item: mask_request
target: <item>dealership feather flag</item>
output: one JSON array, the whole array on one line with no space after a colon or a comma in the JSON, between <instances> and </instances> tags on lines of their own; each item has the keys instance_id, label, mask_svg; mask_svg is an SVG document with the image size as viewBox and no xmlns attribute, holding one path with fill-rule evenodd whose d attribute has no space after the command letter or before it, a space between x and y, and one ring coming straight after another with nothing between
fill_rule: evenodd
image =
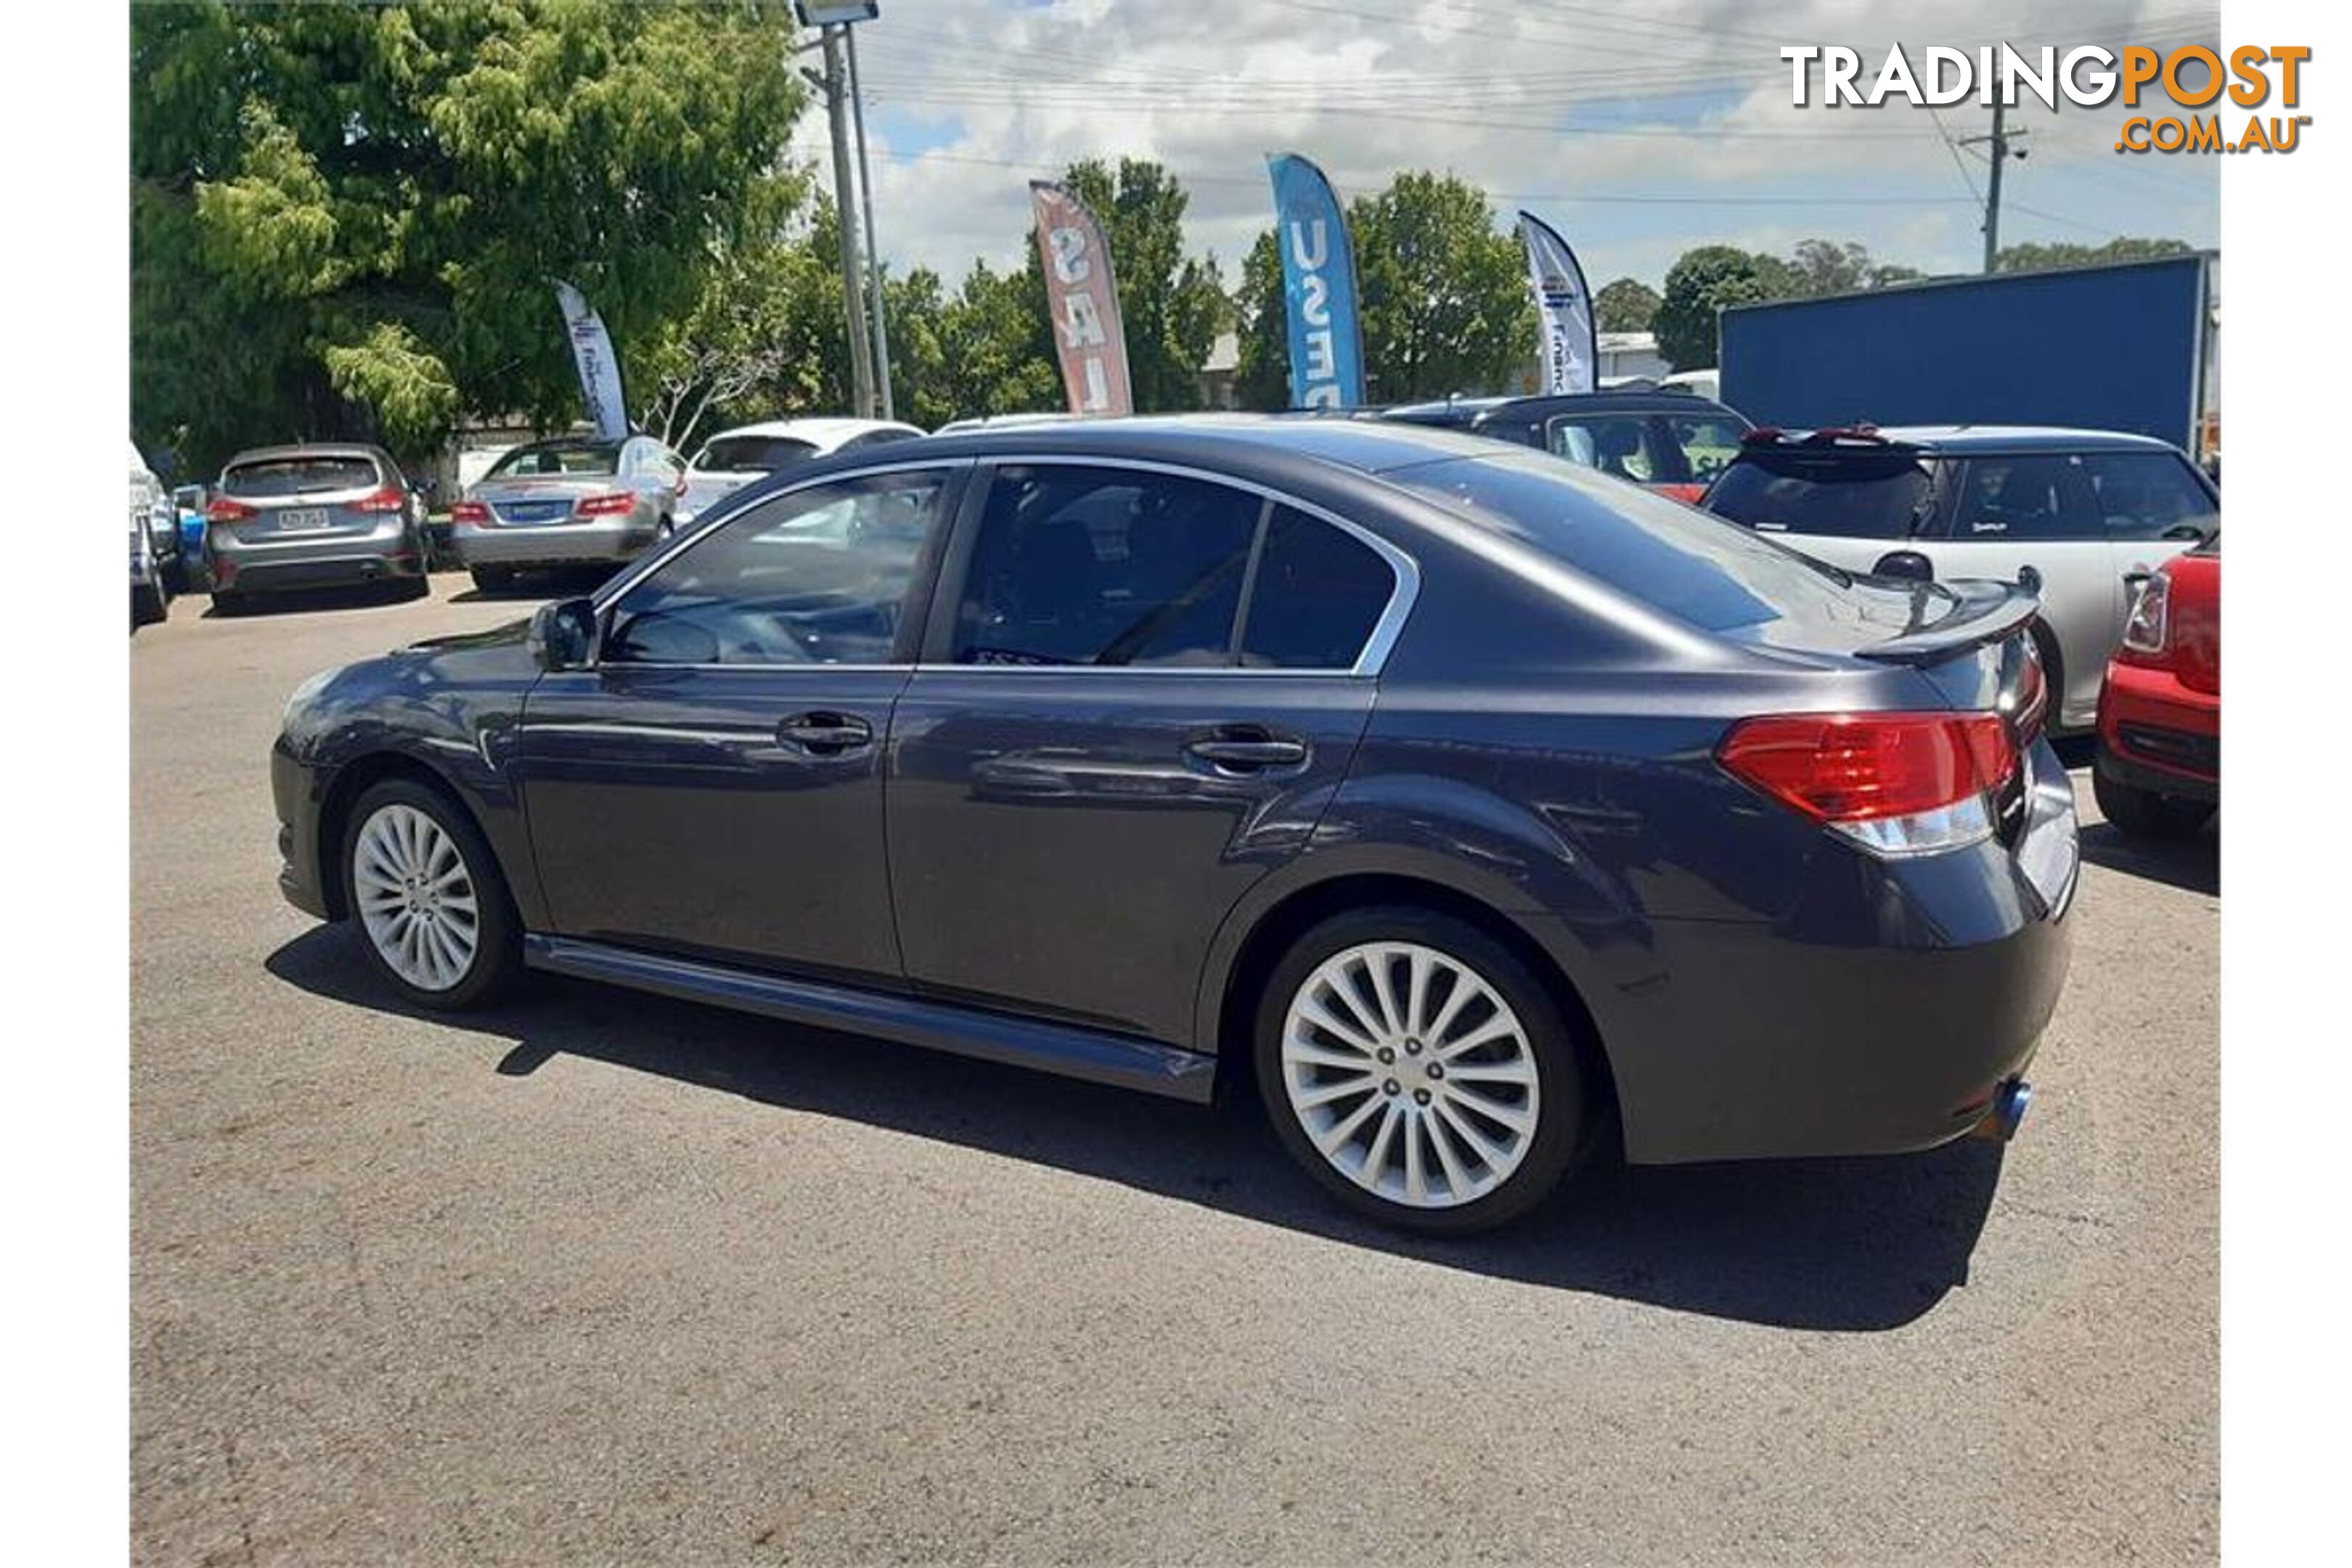
<instances>
[{"instance_id":1,"label":"dealership feather flag","mask_svg":"<svg viewBox=\"0 0 2352 1568\"><path fill-rule=\"evenodd\" d=\"M1283 269L1287 321L1292 407L1356 407L1365 402L1365 377L1354 261L1344 214L1328 180L1317 164L1299 155L1285 153L1267 157L1276 208L1276 232Z\"/></svg>"},{"instance_id":2,"label":"dealership feather flag","mask_svg":"<svg viewBox=\"0 0 2352 1568\"><path fill-rule=\"evenodd\" d=\"M603 439L619 439L630 435L631 423L624 393L618 360L604 324L577 288L559 279L555 286L573 353L588 419Z\"/></svg>"},{"instance_id":3,"label":"dealership feather flag","mask_svg":"<svg viewBox=\"0 0 2352 1568\"><path fill-rule=\"evenodd\" d=\"M1543 391L1549 394L1585 394L1597 390L1597 335L1592 302L1580 268L1571 249L1555 230L1524 209L1517 216L1526 249L1531 287L1539 323Z\"/></svg>"},{"instance_id":4,"label":"dealership feather flag","mask_svg":"<svg viewBox=\"0 0 2352 1568\"><path fill-rule=\"evenodd\" d=\"M1124 416L1133 412L1128 354L1108 247L1099 223L1076 197L1059 183L1031 182L1037 239L1056 350L1070 414L1081 416Z\"/></svg>"}]
</instances>

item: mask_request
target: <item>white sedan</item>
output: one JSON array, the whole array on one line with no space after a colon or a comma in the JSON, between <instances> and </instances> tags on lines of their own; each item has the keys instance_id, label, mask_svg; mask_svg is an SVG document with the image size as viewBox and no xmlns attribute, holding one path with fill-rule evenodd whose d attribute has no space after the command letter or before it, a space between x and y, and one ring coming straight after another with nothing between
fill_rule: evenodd
<instances>
[{"instance_id":1,"label":"white sedan","mask_svg":"<svg viewBox=\"0 0 2352 1568\"><path fill-rule=\"evenodd\" d=\"M690 462L674 518L680 528L734 491L775 471L835 453L920 437L925 433L914 426L897 422L843 417L815 417L763 422L725 430L711 437Z\"/></svg>"}]
</instances>

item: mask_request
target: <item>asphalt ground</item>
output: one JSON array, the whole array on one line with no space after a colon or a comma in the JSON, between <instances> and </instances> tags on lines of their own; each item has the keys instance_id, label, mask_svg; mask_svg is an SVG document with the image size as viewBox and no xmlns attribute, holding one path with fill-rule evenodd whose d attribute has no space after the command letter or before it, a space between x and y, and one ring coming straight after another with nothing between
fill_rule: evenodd
<instances>
[{"instance_id":1,"label":"asphalt ground","mask_svg":"<svg viewBox=\"0 0 2352 1568\"><path fill-rule=\"evenodd\" d=\"M2035 1064L2036 1104L2021 1139L1903 1159L1601 1173L1507 1235L1455 1244L1408 1241L1341 1217L1286 1165L1249 1108L1204 1110L595 986L543 979L499 1011L455 1020L405 1013L364 969L350 939L281 903L265 763L285 695L309 672L425 636L511 620L535 599L483 600L450 575L423 602L327 595L225 619L189 598L132 640L132 1557L148 1563L1507 1561L1652 1564L2180 1562L2217 1553L2218 844L2135 851L2102 824L2078 772L2086 858L2072 980Z\"/></svg>"}]
</instances>

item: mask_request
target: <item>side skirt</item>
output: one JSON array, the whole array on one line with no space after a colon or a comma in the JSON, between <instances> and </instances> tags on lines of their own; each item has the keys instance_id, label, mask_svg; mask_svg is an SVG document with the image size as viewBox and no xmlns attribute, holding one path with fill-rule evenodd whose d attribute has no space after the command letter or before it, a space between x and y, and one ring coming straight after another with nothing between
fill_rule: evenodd
<instances>
[{"instance_id":1,"label":"side skirt","mask_svg":"<svg viewBox=\"0 0 2352 1568\"><path fill-rule=\"evenodd\" d=\"M793 980L560 936L525 934L523 959L533 968L770 1016L806 1026L832 1028L1201 1103L1211 1100L1215 1058L1152 1041L843 986Z\"/></svg>"}]
</instances>

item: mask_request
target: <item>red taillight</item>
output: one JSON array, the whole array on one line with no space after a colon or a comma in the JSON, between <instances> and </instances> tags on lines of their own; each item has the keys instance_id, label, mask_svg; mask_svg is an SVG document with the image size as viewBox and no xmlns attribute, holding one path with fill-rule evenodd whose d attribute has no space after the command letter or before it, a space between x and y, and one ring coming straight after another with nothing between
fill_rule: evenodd
<instances>
[{"instance_id":1,"label":"red taillight","mask_svg":"<svg viewBox=\"0 0 2352 1568\"><path fill-rule=\"evenodd\" d=\"M636 499L632 491L615 491L583 497L576 504L575 510L580 516L596 516L622 514L633 510Z\"/></svg>"},{"instance_id":2,"label":"red taillight","mask_svg":"<svg viewBox=\"0 0 2352 1568\"><path fill-rule=\"evenodd\" d=\"M226 497L215 497L206 507L205 515L208 522L235 522L249 520L257 515L257 508Z\"/></svg>"},{"instance_id":3,"label":"red taillight","mask_svg":"<svg viewBox=\"0 0 2352 1568\"><path fill-rule=\"evenodd\" d=\"M487 504L472 500L462 500L453 504L450 510L450 517L454 525L479 525L490 522L490 511Z\"/></svg>"},{"instance_id":4,"label":"red taillight","mask_svg":"<svg viewBox=\"0 0 2352 1568\"><path fill-rule=\"evenodd\" d=\"M386 486L350 504L352 510L363 512L389 512L403 510L405 499L402 491L395 487Z\"/></svg>"},{"instance_id":5,"label":"red taillight","mask_svg":"<svg viewBox=\"0 0 2352 1568\"><path fill-rule=\"evenodd\" d=\"M2042 732L2046 721L2048 695L2046 674L2038 653L2029 648L2011 719L2011 728L2021 744L2028 744Z\"/></svg>"},{"instance_id":6,"label":"red taillight","mask_svg":"<svg viewBox=\"0 0 2352 1568\"><path fill-rule=\"evenodd\" d=\"M1881 853L1916 853L1960 846L1989 835L1993 818L1990 797L2017 771L2020 757L2008 722L1997 713L1843 713L1784 715L1745 720L1735 725L1716 751L1718 763L1732 774L1775 799Z\"/></svg>"}]
</instances>

